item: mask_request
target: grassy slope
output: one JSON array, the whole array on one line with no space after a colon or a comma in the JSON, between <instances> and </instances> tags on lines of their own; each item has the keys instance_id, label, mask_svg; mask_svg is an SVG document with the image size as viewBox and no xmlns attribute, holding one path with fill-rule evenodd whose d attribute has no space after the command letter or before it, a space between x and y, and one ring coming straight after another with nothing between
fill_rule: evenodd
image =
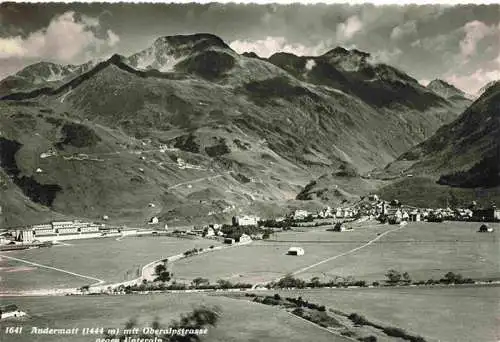
<instances>
[{"instance_id":1,"label":"grassy slope","mask_svg":"<svg viewBox=\"0 0 500 342\"><path fill-rule=\"evenodd\" d=\"M492 201L500 204L500 190L496 188L488 189L468 189L454 188L444 185L440 185L436 183L435 179L423 177L412 177L397 180L390 184L378 190L379 195L386 200L399 199L402 203L414 206L436 208L451 205L456 201L457 205L462 206L468 206L473 201L477 201L479 205L488 206Z\"/></svg>"},{"instance_id":2,"label":"grassy slope","mask_svg":"<svg viewBox=\"0 0 500 342\"><path fill-rule=\"evenodd\" d=\"M423 139L440 124L450 119L436 114L406 109L376 110L356 98L331 88L301 82L288 75L284 70L264 61L240 56L230 51L222 52L234 60L230 69L208 78L203 72L204 60L192 60L188 68L192 75L170 77L166 74L133 71L116 56L90 73L83 74L68 84L39 98L29 107L14 103L3 102L0 126L8 138L21 142L24 146L16 157L21 171L30 176L38 166L48 171L33 177L40 183L55 183L62 187L53 205L53 210L69 215L95 219L105 214L121 222L143 223L154 214L165 220L181 219L183 224L198 221L212 211L221 211L231 203L244 209L256 202L291 200L309 180L340 164L349 163L364 171L383 165L408 148ZM58 142L61 134L59 125L46 122L49 117L64 118L69 121L81 122L96 133L100 140L96 145L82 148L65 147L65 153L84 153L92 155L114 152L121 154L103 156L104 161L67 161L60 158L39 159L39 154ZM214 175L210 172L186 170L164 165L179 156L219 173L233 169L256 181L245 185L228 177L192 185L194 194L184 188L169 189L172 185ZM190 135L199 146L199 151L182 151L166 155L154 155L143 161L128 151L148 148L180 138L185 140ZM23 221L15 218L16 206L6 203L4 226ZM137 138L151 137L155 143L143 148ZM159 203L158 210L146 210L146 204L155 201ZM15 112L25 115L24 120L10 120ZM223 138L228 150L217 148ZM219 192L216 199L211 198L215 188ZM41 108L45 111L44 117L38 117ZM209 58L217 58L218 51ZM235 144L237 139L245 144ZM217 219L226 219L229 214Z\"/></svg>"}]
</instances>

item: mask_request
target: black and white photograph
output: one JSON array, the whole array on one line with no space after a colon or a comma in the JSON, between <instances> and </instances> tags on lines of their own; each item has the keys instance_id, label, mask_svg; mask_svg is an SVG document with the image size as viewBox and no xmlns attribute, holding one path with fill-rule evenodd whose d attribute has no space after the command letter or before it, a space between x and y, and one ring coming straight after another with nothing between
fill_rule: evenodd
<instances>
[{"instance_id":1,"label":"black and white photograph","mask_svg":"<svg viewBox=\"0 0 500 342\"><path fill-rule=\"evenodd\" d=\"M0 2L0 342L496 342L500 342L500 3L496 1L225 1L201 1L160 2Z\"/></svg>"}]
</instances>

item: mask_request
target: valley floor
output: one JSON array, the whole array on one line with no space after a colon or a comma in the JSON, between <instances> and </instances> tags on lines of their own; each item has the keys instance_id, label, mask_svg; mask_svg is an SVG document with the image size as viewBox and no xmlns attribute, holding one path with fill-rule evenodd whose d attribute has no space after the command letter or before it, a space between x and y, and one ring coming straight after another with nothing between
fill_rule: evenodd
<instances>
[{"instance_id":1,"label":"valley floor","mask_svg":"<svg viewBox=\"0 0 500 342\"><path fill-rule=\"evenodd\" d=\"M98 282L115 283L136 278L145 264L195 248L206 248L219 243L206 239L181 239L159 236L145 237L110 238L76 241L50 248L2 253L0 273L3 296L2 303L13 302L32 317L22 322L24 326L83 326L101 325L103 320L111 326L122 326L129 319L136 316L146 323L156 316L167 322L200 303L219 304L224 313L221 325L209 332L208 341L252 340L257 341L298 341L315 336L315 341L332 340L332 333L292 315L271 307L204 293L180 293L141 295L84 297L36 296L10 297L6 294L16 290L24 291L76 287ZM321 282L351 277L357 280L382 282L388 269L408 272L413 280L439 279L450 271L476 279L500 279L498 227L494 233L478 234L478 224L458 222L432 223L411 223L405 226L382 225L366 222L353 224L353 231L337 232L327 231L328 226L305 228L275 234L270 240L254 241L249 244L210 252L175 261L172 269L175 280L188 282L199 276L214 282L219 279L256 284L276 280L288 273L308 280L317 275ZM497 326L499 287L425 287L297 290L263 291L266 295L279 292L284 296L308 298L312 302L349 313L356 312L378 322L388 323L423 336L429 341L497 341L499 336ZM36 339L10 336L5 341L59 341L40 336ZM292 246L304 247L305 256L290 256L285 253ZM337 334L333 338L334 342L350 340Z\"/></svg>"}]
</instances>

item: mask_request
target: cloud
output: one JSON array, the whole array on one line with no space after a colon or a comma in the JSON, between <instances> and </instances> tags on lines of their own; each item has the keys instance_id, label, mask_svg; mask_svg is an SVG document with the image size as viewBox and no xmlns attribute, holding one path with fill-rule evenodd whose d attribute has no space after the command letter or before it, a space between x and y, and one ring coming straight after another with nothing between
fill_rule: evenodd
<instances>
[{"instance_id":1,"label":"cloud","mask_svg":"<svg viewBox=\"0 0 500 342\"><path fill-rule=\"evenodd\" d=\"M118 43L119 37L111 30L107 30L107 37L99 38L96 36L95 31L99 26L99 20L88 16L77 16L74 12L70 11L58 16L54 17L46 28L41 29L30 34L25 38L18 36L4 38L0 38L0 58L5 59L14 57L24 59L42 59L51 60L59 62L71 63L77 61L82 61L93 53L100 53L103 48L112 47Z\"/></svg>"},{"instance_id":2,"label":"cloud","mask_svg":"<svg viewBox=\"0 0 500 342\"><path fill-rule=\"evenodd\" d=\"M477 46L479 42L488 36L495 34L500 35L500 24L497 26L493 25L489 26L484 23L480 21L475 20L467 23L463 27L463 32L465 33L465 37L460 41L460 48L461 56L466 60L471 56L477 54Z\"/></svg>"},{"instance_id":3,"label":"cloud","mask_svg":"<svg viewBox=\"0 0 500 342\"><path fill-rule=\"evenodd\" d=\"M403 38L413 35L417 33L417 26L415 21L413 20L412 20L407 22L402 25L399 25L393 28L391 32L390 37L392 40L400 40Z\"/></svg>"},{"instance_id":4,"label":"cloud","mask_svg":"<svg viewBox=\"0 0 500 342\"><path fill-rule=\"evenodd\" d=\"M363 24L357 15L355 15L350 17L344 22L337 25L336 35L339 42L344 42L351 39L355 34L363 29Z\"/></svg>"},{"instance_id":5,"label":"cloud","mask_svg":"<svg viewBox=\"0 0 500 342\"><path fill-rule=\"evenodd\" d=\"M111 47L116 45L120 40L119 36L115 34L112 30L107 30L108 39L108 43Z\"/></svg>"},{"instance_id":6,"label":"cloud","mask_svg":"<svg viewBox=\"0 0 500 342\"><path fill-rule=\"evenodd\" d=\"M403 52L400 48L395 48L391 50L379 50L371 54L369 60L370 63L396 64Z\"/></svg>"},{"instance_id":7,"label":"cloud","mask_svg":"<svg viewBox=\"0 0 500 342\"><path fill-rule=\"evenodd\" d=\"M470 74L466 75L456 75L456 74L445 77L445 80L468 93L472 95L477 95L484 86L492 81L496 81L500 80L500 69L492 70L485 70L481 68Z\"/></svg>"},{"instance_id":8,"label":"cloud","mask_svg":"<svg viewBox=\"0 0 500 342\"><path fill-rule=\"evenodd\" d=\"M472 95L479 95L479 93L484 86L491 82L500 80L500 52L494 59L484 64L484 66L479 68L473 72L467 74L463 74L449 73L445 78L446 81L453 84L460 89L461 89Z\"/></svg>"},{"instance_id":9,"label":"cloud","mask_svg":"<svg viewBox=\"0 0 500 342\"><path fill-rule=\"evenodd\" d=\"M310 71L311 69L312 71L312 67L313 69L315 65L316 67L316 63L313 59L309 59L309 61L308 59L305 65L306 70Z\"/></svg>"},{"instance_id":10,"label":"cloud","mask_svg":"<svg viewBox=\"0 0 500 342\"><path fill-rule=\"evenodd\" d=\"M308 46L298 43L289 43L285 37L271 37L269 36L264 39L258 40L237 40L233 41L229 44L232 49L239 53L248 52L253 52L262 57L268 57L277 52L283 52L292 53L299 56L315 56L325 52L329 45L329 41L322 41L316 45L312 46Z\"/></svg>"}]
</instances>

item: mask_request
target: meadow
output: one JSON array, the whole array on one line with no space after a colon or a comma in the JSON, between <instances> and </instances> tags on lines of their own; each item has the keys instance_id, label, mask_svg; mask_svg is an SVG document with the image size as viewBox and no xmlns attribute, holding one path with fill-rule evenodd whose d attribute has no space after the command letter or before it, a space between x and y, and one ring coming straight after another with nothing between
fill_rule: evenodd
<instances>
[{"instance_id":1,"label":"meadow","mask_svg":"<svg viewBox=\"0 0 500 342\"><path fill-rule=\"evenodd\" d=\"M494 233L477 233L480 223L456 222L449 222L440 223L411 223L402 229L386 235L375 243L352 254L318 266L302 274L306 279L316 275L330 279L336 276L353 276L357 279L369 281L381 281L385 279L385 273L390 269L394 269L400 272L408 272L413 280L421 281L431 279L440 279L448 272L460 273L465 277L487 280L492 279L500 279L500 261L499 256L500 246L498 224Z\"/></svg>"},{"instance_id":2,"label":"meadow","mask_svg":"<svg viewBox=\"0 0 500 342\"><path fill-rule=\"evenodd\" d=\"M80 286L83 279L67 274L52 270L40 268L15 261L0 258L0 292L4 292L23 290L32 290L42 283L44 288L52 288L56 289L65 288L72 288Z\"/></svg>"},{"instance_id":3,"label":"meadow","mask_svg":"<svg viewBox=\"0 0 500 342\"><path fill-rule=\"evenodd\" d=\"M298 290L288 291L273 291L272 293L279 292L282 296L293 297L301 296L305 300L323 305L330 309L337 309L349 314L355 312L364 316L370 321L401 328L422 336L429 341L454 342L497 342L500 338L500 321L498 315L498 300L500 296L500 287L479 287L452 287L442 288L438 287L420 288L387 288Z\"/></svg>"},{"instance_id":4,"label":"meadow","mask_svg":"<svg viewBox=\"0 0 500 342\"><path fill-rule=\"evenodd\" d=\"M439 279L451 271L476 279L500 279L500 269L498 229L493 233L483 234L476 232L480 224L459 222L432 223L420 222L413 223L382 236L372 244L350 253L297 273L298 276L308 280L316 276L322 281L349 277L370 282L384 280L386 272L390 269L409 273L413 280ZM202 276L211 280L226 279L235 282L260 282L273 280L286 274L295 272L326 259L349 251L363 245L387 231L399 228L399 226L364 223L355 225L353 231L339 232L326 231L327 227L303 228L298 231L278 233L266 241L255 241L249 245L208 255L198 256L176 262L174 268L175 277L182 280L187 280ZM287 256L286 252L291 245L304 248L305 256Z\"/></svg>"},{"instance_id":5,"label":"meadow","mask_svg":"<svg viewBox=\"0 0 500 342\"><path fill-rule=\"evenodd\" d=\"M248 245L224 250L206 255L202 255L177 261L174 265L174 274L176 279L185 281L198 277L202 277L214 281L221 279L225 279L235 282L244 282L257 283L271 281L286 274L291 273L335 255L344 253L363 244L376 237L380 233L395 228L387 226L379 226L342 233L327 231L327 226L311 228L302 228L297 232L285 232L272 235L269 240L255 241ZM287 255L287 250L293 246L302 247L305 251L304 256L295 256Z\"/></svg>"},{"instance_id":6,"label":"meadow","mask_svg":"<svg viewBox=\"0 0 500 342\"><path fill-rule=\"evenodd\" d=\"M25 332L20 336L6 336L3 329L8 323L0 321L0 340L7 342L57 342L78 341L86 342L95 341L95 337L87 336L73 336L69 339L65 336L35 336L28 333L31 327L72 328L96 327L113 328L123 328L126 322L132 318L137 318L139 328L149 326L156 316L166 329L173 319L178 319L180 315L189 312L198 305L218 306L221 310L221 319L216 328L208 327L208 335L203 337L203 341L213 342L242 341L264 342L268 341L297 342L307 340L314 336L314 342L347 342L348 340L340 336L334 335L296 317L272 307L239 300L191 293L187 294L139 295L126 296L72 297L28 297L4 298L2 302L14 303L31 315L29 319L21 323Z\"/></svg>"},{"instance_id":7,"label":"meadow","mask_svg":"<svg viewBox=\"0 0 500 342\"><path fill-rule=\"evenodd\" d=\"M93 239L64 242L69 245L59 245L47 248L7 252L2 253L5 255L57 268L103 280L109 283L129 280L138 277L143 266L152 261L168 257L195 248L207 248L212 245L221 244L215 241L204 239L180 239L161 236L153 237L129 237L119 240L112 238ZM26 279L10 278L15 273L6 273L0 270L3 288L17 288L20 283L24 289L43 289L55 287L62 287L70 276L66 274L37 267L37 268L28 272L22 272ZM84 285L94 283L92 280L76 277L70 284ZM29 266L18 263L20 267Z\"/></svg>"}]
</instances>

